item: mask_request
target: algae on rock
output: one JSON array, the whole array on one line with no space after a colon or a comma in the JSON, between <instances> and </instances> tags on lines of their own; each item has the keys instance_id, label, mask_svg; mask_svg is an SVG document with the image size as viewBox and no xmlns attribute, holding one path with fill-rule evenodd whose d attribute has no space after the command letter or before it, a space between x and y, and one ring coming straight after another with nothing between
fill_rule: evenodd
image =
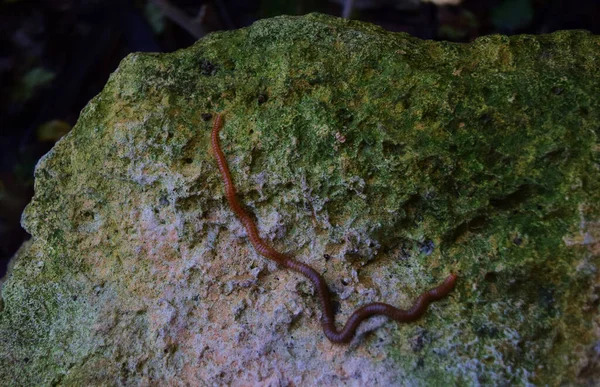
<instances>
[{"instance_id":1,"label":"algae on rock","mask_svg":"<svg viewBox=\"0 0 600 387\"><path fill-rule=\"evenodd\" d=\"M87 105L74 129L41 160L36 169L35 196L23 215L23 225L33 237L18 253L2 288L0 323L0 385L194 384L407 384L550 384L591 383L599 381L600 141L600 38L581 31L565 31L543 36L488 36L469 44L424 41L366 24L314 14L263 20L241 30L211 34L189 48L170 54L131 54L121 64L102 92ZM363 324L351 346L330 345L320 329L318 307L309 281L269 263L251 248L244 230L227 205L210 146L211 115L222 111L226 119L221 138L241 200L256 216L261 234L279 249L291 253L323 274L340 301L339 323L361 304L379 300L407 308L419 293L438 284L451 271L460 275L456 289L447 299L435 304L417 323L400 325L380 317Z\"/></svg>"}]
</instances>

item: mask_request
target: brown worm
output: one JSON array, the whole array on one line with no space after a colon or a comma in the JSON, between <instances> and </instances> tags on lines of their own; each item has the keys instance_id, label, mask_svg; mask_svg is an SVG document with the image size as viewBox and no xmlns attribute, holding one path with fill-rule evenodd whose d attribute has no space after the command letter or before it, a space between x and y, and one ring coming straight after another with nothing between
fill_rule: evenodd
<instances>
[{"instance_id":1,"label":"brown worm","mask_svg":"<svg viewBox=\"0 0 600 387\"><path fill-rule=\"evenodd\" d=\"M457 278L456 274L450 274L442 284L421 294L417 299L412 308L408 310L402 310L385 303L371 303L363 306L355 311L350 317L341 331L338 331L335 325L333 307L328 287L323 277L311 267L301 262L297 261L285 254L281 253L270 246L260 237L255 223L247 212L243 210L236 196L236 191L227 162L219 144L219 133L223 125L222 115L217 115L214 124L211 137L213 150L225 185L226 197L232 210L239 218L247 231L249 239L258 253L285 267L302 274L310 280L316 288L322 311L322 324L325 335L333 343L347 343L352 339L359 324L366 319L375 315L384 315L399 322L409 322L417 319L424 314L429 304L446 296L454 287Z\"/></svg>"}]
</instances>

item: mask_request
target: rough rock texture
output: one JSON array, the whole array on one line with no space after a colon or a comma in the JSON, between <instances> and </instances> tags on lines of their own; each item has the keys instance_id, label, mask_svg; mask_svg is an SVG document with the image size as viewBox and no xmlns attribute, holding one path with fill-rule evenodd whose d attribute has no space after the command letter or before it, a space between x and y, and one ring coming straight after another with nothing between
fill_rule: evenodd
<instances>
[{"instance_id":1,"label":"rough rock texture","mask_svg":"<svg viewBox=\"0 0 600 387\"><path fill-rule=\"evenodd\" d=\"M210 384L319 385L428 384L547 384L598 383L600 372L600 273L600 38L578 30L542 36L487 36L467 45L423 41L366 24L317 15L263 20L246 29L209 35L190 48L171 54L133 54L126 58L101 93L84 109L76 126L36 166L36 195L24 213L23 224L34 238L19 251L3 286L0 319L0 385L188 385ZM331 345L320 330L318 307L309 281L294 273L283 271L254 252L242 227L228 207L209 142L213 113L224 112L226 124L220 136L244 205L256 215L261 233L277 247L314 266L327 279L339 302L338 322L344 321L358 305L380 300L407 308L419 293L440 283L450 272L460 273L459 283L451 296L435 304L417 323L401 325L378 316L362 326L350 346Z\"/></svg>"}]
</instances>

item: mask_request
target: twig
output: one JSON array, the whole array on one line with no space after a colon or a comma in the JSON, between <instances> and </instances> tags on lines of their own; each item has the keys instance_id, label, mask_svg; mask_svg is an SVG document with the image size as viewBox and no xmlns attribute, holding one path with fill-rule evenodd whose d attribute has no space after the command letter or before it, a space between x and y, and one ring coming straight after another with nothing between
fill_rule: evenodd
<instances>
[{"instance_id":1,"label":"twig","mask_svg":"<svg viewBox=\"0 0 600 387\"><path fill-rule=\"evenodd\" d=\"M354 0L345 0L344 3L342 13L342 18L349 19L354 5Z\"/></svg>"},{"instance_id":2,"label":"twig","mask_svg":"<svg viewBox=\"0 0 600 387\"><path fill-rule=\"evenodd\" d=\"M180 9L172 4L167 0L153 0L153 2L162 12L166 17L185 30L196 39L199 39L207 34L203 27L192 18L188 16L185 12Z\"/></svg>"}]
</instances>

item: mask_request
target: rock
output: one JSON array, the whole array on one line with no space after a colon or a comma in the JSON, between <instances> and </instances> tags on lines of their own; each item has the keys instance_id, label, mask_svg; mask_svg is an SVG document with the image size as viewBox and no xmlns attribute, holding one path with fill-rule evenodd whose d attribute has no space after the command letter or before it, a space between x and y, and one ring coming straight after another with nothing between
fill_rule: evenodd
<instances>
[{"instance_id":1,"label":"rock","mask_svg":"<svg viewBox=\"0 0 600 387\"><path fill-rule=\"evenodd\" d=\"M170 54L131 54L121 64L102 92L87 105L74 129L41 160L36 169L35 195L21 221L33 238L18 253L3 284L0 323L0 383L4 385L313 385L598 384L600 275L600 38L579 30L540 36L487 36L465 45L421 40L362 23L313 14L262 20L247 29L211 34L189 48ZM378 300L407 308L422 291L438 285L452 271L460 275L452 295L430 306L422 320L402 325L379 316L362 325L351 345L332 345L323 335L311 282L268 261L254 251L241 224L228 206L210 145L211 122L218 111L225 115L221 139L242 202L255 215L262 236L274 246L315 267L339 296L338 325L362 304Z\"/></svg>"}]
</instances>

